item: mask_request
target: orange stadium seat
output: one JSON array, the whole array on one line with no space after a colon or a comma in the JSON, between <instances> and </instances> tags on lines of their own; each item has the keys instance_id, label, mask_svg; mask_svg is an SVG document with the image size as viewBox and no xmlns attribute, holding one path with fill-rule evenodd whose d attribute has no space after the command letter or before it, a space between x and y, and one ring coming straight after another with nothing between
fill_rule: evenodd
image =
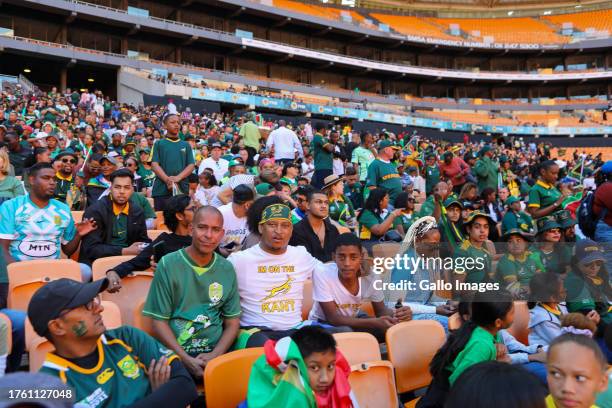
<instances>
[{"instance_id":1,"label":"orange stadium seat","mask_svg":"<svg viewBox=\"0 0 612 408\"><path fill-rule=\"evenodd\" d=\"M562 27L563 23L572 23L573 27L581 31L585 31L588 29L592 28L599 31L607 31L612 34L612 10L606 10L592 11L577 13L546 16L543 18L561 27Z\"/></svg>"},{"instance_id":2,"label":"orange stadium seat","mask_svg":"<svg viewBox=\"0 0 612 408\"><path fill-rule=\"evenodd\" d=\"M163 211L157 211L155 212L156 216L156 224L155 228L158 230L164 230L168 231L168 229L165 224L164 220Z\"/></svg>"},{"instance_id":3,"label":"orange stadium seat","mask_svg":"<svg viewBox=\"0 0 612 408\"><path fill-rule=\"evenodd\" d=\"M446 340L444 329L438 322L426 320L414 320L407 322L402 322L388 329L386 335L389 359L396 371L396 385L399 393L409 392L427 386L431 381L431 375L429 371L429 365L434 355Z\"/></svg>"},{"instance_id":4,"label":"orange stadium seat","mask_svg":"<svg viewBox=\"0 0 612 408\"><path fill-rule=\"evenodd\" d=\"M263 347L259 348L251 348L234 351L215 358L207 364L204 373L204 381L206 404L207 408L234 408L239 404L246 399L249 380L252 366L259 357L263 355Z\"/></svg>"},{"instance_id":5,"label":"orange stadium seat","mask_svg":"<svg viewBox=\"0 0 612 408\"><path fill-rule=\"evenodd\" d=\"M377 339L371 333L357 332L349 332L347 333L337 333L333 335L337 343L337 346L351 366L358 364L381 360L381 354L379 345Z\"/></svg>"},{"instance_id":6,"label":"orange stadium seat","mask_svg":"<svg viewBox=\"0 0 612 408\"><path fill-rule=\"evenodd\" d=\"M444 28L433 22L427 21L419 17L409 16L401 16L375 13L371 13L372 17L387 25L399 33L407 35L419 36L458 41L462 40L462 38L449 35L444 32Z\"/></svg>"},{"instance_id":7,"label":"orange stadium seat","mask_svg":"<svg viewBox=\"0 0 612 408\"><path fill-rule=\"evenodd\" d=\"M349 382L357 400L361 408L398 407L398 398L394 382L393 365L388 361L375 361L352 366L352 371L349 377Z\"/></svg>"},{"instance_id":8,"label":"orange stadium seat","mask_svg":"<svg viewBox=\"0 0 612 408\"><path fill-rule=\"evenodd\" d=\"M156 230L148 230L147 233L148 237L153 241L159 237L162 233L167 233L170 231L166 230L160 230L154 229Z\"/></svg>"},{"instance_id":9,"label":"orange stadium seat","mask_svg":"<svg viewBox=\"0 0 612 408\"><path fill-rule=\"evenodd\" d=\"M114 256L99 258L94 261L92 265L92 270L93 280L97 280L106 277L106 272L116 266L135 257L132 255L121 255L119 256Z\"/></svg>"},{"instance_id":10,"label":"orange stadium seat","mask_svg":"<svg viewBox=\"0 0 612 408\"><path fill-rule=\"evenodd\" d=\"M79 264L73 260L65 259L59 259L55 260L41 260L14 262L7 266L9 281L8 308L26 311L30 299L36 290L48 282L62 278L68 278L79 281L81 280L81 274Z\"/></svg>"},{"instance_id":11,"label":"orange stadium seat","mask_svg":"<svg viewBox=\"0 0 612 408\"><path fill-rule=\"evenodd\" d=\"M154 333L152 325L152 318L142 315L142 311L146 300L146 297L137 302L132 314L132 325L137 328L147 333L152 336L154 336Z\"/></svg>"}]
</instances>

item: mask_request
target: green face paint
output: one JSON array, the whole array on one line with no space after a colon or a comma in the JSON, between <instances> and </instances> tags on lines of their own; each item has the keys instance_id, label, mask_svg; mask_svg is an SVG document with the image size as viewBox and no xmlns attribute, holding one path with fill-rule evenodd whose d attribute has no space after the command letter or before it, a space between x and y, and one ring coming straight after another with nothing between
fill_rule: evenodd
<instances>
[{"instance_id":1,"label":"green face paint","mask_svg":"<svg viewBox=\"0 0 612 408\"><path fill-rule=\"evenodd\" d=\"M79 321L78 324L73 325L71 328L73 332L77 337L81 337L85 335L87 333L87 329L85 324L84 321Z\"/></svg>"}]
</instances>

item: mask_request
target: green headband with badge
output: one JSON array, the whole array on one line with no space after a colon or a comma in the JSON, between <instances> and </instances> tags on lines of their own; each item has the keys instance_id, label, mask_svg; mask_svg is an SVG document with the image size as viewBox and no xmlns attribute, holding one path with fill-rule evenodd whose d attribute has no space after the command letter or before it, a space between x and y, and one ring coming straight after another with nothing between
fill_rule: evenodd
<instances>
[{"instance_id":1,"label":"green headband with badge","mask_svg":"<svg viewBox=\"0 0 612 408\"><path fill-rule=\"evenodd\" d=\"M274 204L265 208L262 213L262 217L259 224L263 224L269 221L274 220L286 220L291 221L291 212L290 208L286 205L282 204Z\"/></svg>"}]
</instances>

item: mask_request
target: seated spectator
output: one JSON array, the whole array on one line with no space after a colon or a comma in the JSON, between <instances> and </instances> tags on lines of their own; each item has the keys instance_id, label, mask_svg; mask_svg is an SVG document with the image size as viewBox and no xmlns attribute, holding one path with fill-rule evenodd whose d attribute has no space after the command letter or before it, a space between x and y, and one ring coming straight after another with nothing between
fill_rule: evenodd
<instances>
[{"instance_id":1,"label":"seated spectator","mask_svg":"<svg viewBox=\"0 0 612 408\"><path fill-rule=\"evenodd\" d=\"M295 195L296 208L292 209L292 222L294 225L306 217L306 214L308 210L308 195L313 190L312 186L309 185L305 186L301 186L296 190Z\"/></svg>"},{"instance_id":2,"label":"seated spectator","mask_svg":"<svg viewBox=\"0 0 612 408\"><path fill-rule=\"evenodd\" d=\"M54 198L64 203L66 202L68 191L72 189L75 181L73 175L74 168L77 164L77 159L75 154L71 151L62 151L57 154L53 162L59 162L59 170L56 174L56 185Z\"/></svg>"},{"instance_id":3,"label":"seated spectator","mask_svg":"<svg viewBox=\"0 0 612 408\"><path fill-rule=\"evenodd\" d=\"M349 228L356 228L356 223L355 211L352 205L352 203L348 198L344 196L344 178L336 175L331 175L324 179L324 185L322 189L327 195L329 203L329 217L343 226Z\"/></svg>"},{"instance_id":4,"label":"seated spectator","mask_svg":"<svg viewBox=\"0 0 612 408\"><path fill-rule=\"evenodd\" d=\"M312 190L308 197L308 209L307 216L294 226L292 235L289 244L293 246L302 246L314 257L322 262L330 262L334 244L338 237L338 229L327 219L329 214L329 205L326 194L319 190Z\"/></svg>"},{"instance_id":5,"label":"seated spectator","mask_svg":"<svg viewBox=\"0 0 612 408\"><path fill-rule=\"evenodd\" d=\"M293 227L291 223L289 207L283 204L272 204L264 208L258 228L262 238L259 244L248 249L231 254L228 258L236 270L242 310L241 325L244 330L238 340L237 348L252 347L260 347L269 339L277 340L293 333L302 322L301 314L302 308L304 282L312 277L313 270L318 261L303 247L289 245Z\"/></svg>"},{"instance_id":6,"label":"seated spectator","mask_svg":"<svg viewBox=\"0 0 612 408\"><path fill-rule=\"evenodd\" d=\"M14 176L9 175L9 167L10 163L8 155L4 149L0 149L0 204L5 201L25 194L23 183Z\"/></svg>"},{"instance_id":7,"label":"seated spectator","mask_svg":"<svg viewBox=\"0 0 612 408\"><path fill-rule=\"evenodd\" d=\"M366 241L376 242L383 238L388 231L392 229L395 219L401 215L402 209L397 209L390 212L387 210L389 203L389 196L385 189L379 188L374 188L370 193L364 205L364 208L357 219L359 223L359 238Z\"/></svg>"},{"instance_id":8,"label":"seated spectator","mask_svg":"<svg viewBox=\"0 0 612 408\"><path fill-rule=\"evenodd\" d=\"M547 376L550 394L546 399L547 408L593 408L598 393L605 391L608 385L608 377L606 373L608 366L605 358L597 344L587 336L568 333L555 339L551 344L548 350L548 357L547 362L548 372Z\"/></svg>"},{"instance_id":9,"label":"seated spectator","mask_svg":"<svg viewBox=\"0 0 612 408\"><path fill-rule=\"evenodd\" d=\"M308 319L335 326L349 326L352 330L369 332L375 335L380 342L384 342L386 330L398 322L411 320L412 314L410 307L405 306L392 310L385 306L383 293L374 288L374 280L379 279L378 275L372 274L365 276L361 276L361 267L363 256L361 240L351 233L343 233L335 240L331 263L317 265L313 277L313 296L314 304ZM376 317L369 317L360 311L362 304L371 301Z\"/></svg>"},{"instance_id":10,"label":"seated spectator","mask_svg":"<svg viewBox=\"0 0 612 408\"><path fill-rule=\"evenodd\" d=\"M394 221L393 226L399 233L403 238L405 235L409 228L416 219L414 211L415 205L415 200L409 193L405 192L400 192L397 196L394 203L394 209L401 209L401 215L397 217Z\"/></svg>"},{"instance_id":11,"label":"seated spectator","mask_svg":"<svg viewBox=\"0 0 612 408\"><path fill-rule=\"evenodd\" d=\"M253 188L246 185L239 185L234 188L232 202L218 208L223 217L224 227L224 234L219 247L219 253L225 257L229 256L232 253L242 250L242 244L248 233L247 222L247 214L248 210L254 201L255 195Z\"/></svg>"},{"instance_id":12,"label":"seated spectator","mask_svg":"<svg viewBox=\"0 0 612 408\"><path fill-rule=\"evenodd\" d=\"M264 208L274 204L283 204L282 200L276 196L271 196L269 197L261 197L254 201L254 202L250 207L247 213L247 225L249 232L243 243L243 250L247 249L259 244L261 237L259 230L259 226Z\"/></svg>"},{"instance_id":13,"label":"seated spectator","mask_svg":"<svg viewBox=\"0 0 612 408\"><path fill-rule=\"evenodd\" d=\"M448 391L463 372L472 366L480 362L498 360L505 357L507 351L500 345L501 341L498 331L509 328L514 318L514 308L511 296L506 292L501 291L494 294L490 292L486 293L480 292L476 293L471 304L471 319L462 325L458 331L450 335L443 347L436 353L430 365L430 369L433 379L426 393L418 403L416 407L443 407L448 398Z\"/></svg>"},{"instance_id":14,"label":"seated spectator","mask_svg":"<svg viewBox=\"0 0 612 408\"><path fill-rule=\"evenodd\" d=\"M250 376L246 404L241 404L241 408L246 405L250 408L286 406L289 400L292 406L301 407L349 408L359 406L350 388L348 378L351 370L347 361L337 348L334 337L319 327L308 326L300 329L290 336L282 338L265 349L265 355L260 357L253 366ZM282 384L293 384L299 380L300 387L287 387Z\"/></svg>"},{"instance_id":15,"label":"seated spectator","mask_svg":"<svg viewBox=\"0 0 612 408\"><path fill-rule=\"evenodd\" d=\"M94 177L95 171L91 173L85 189L87 198L87 205L88 207L96 203L100 197L111 185L110 176L117 168L117 163L114 158L97 154L92 154L89 163L90 170L99 168L100 173ZM96 166L97 163L99 167Z\"/></svg>"},{"instance_id":16,"label":"seated spectator","mask_svg":"<svg viewBox=\"0 0 612 408\"><path fill-rule=\"evenodd\" d=\"M84 217L93 219L99 227L84 240L79 256L79 261L91 265L95 259L111 256L124 255L138 255L144 247L143 244L151 242L147 235L144 211L130 199L133 193L133 175L128 169L120 169L110 175L111 183L110 195L102 198L85 210Z\"/></svg>"},{"instance_id":17,"label":"seated spectator","mask_svg":"<svg viewBox=\"0 0 612 408\"><path fill-rule=\"evenodd\" d=\"M164 210L164 221L171 233L164 232L157 237L153 242L142 250L138 255L131 259L118 265L112 269L107 271L106 275L110 282L108 290L111 293L121 290L121 279L135 271L141 271L149 269L152 256L157 264L164 255L191 245L192 240L190 229L196 207L188 196L184 195L180 195L170 198L166 203L166 207Z\"/></svg>"},{"instance_id":18,"label":"seated spectator","mask_svg":"<svg viewBox=\"0 0 612 408\"><path fill-rule=\"evenodd\" d=\"M496 272L497 278L508 291L512 294L515 299L528 299L530 281L536 274L543 273L545 270L538 253L530 251L528 247L532 237L529 233L518 228L507 230L503 238L507 243L507 252L501 258L498 263Z\"/></svg>"},{"instance_id":19,"label":"seated spectator","mask_svg":"<svg viewBox=\"0 0 612 408\"><path fill-rule=\"evenodd\" d=\"M67 205L53 198L56 186L55 171L49 163L38 163L30 169L29 176L32 188L30 194L17 197L3 203L0 207L0 242L4 259L7 264L22 261L39 259L60 259L62 251L66 256L71 256L79 246L81 239L97 229L96 221L85 216L82 222L75 224L72 218L70 210ZM8 284L0 284L0 305L6 305L6 300L8 293ZM91 281L91 269L86 265L81 265L81 273L83 281Z\"/></svg>"},{"instance_id":20,"label":"seated spectator","mask_svg":"<svg viewBox=\"0 0 612 408\"><path fill-rule=\"evenodd\" d=\"M193 377L201 378L207 363L212 359L227 352L234 342L239 329L240 303L235 270L231 264L214 252L221 241L224 232L222 215L215 207L206 206L198 209L193 217L192 245L164 256L157 266L154 278L142 314L153 319L153 329L157 336L163 343L177 354Z\"/></svg>"},{"instance_id":21,"label":"seated spectator","mask_svg":"<svg viewBox=\"0 0 612 408\"><path fill-rule=\"evenodd\" d=\"M503 217L501 227L503 236L509 230L518 228L525 231L531 235L535 235L535 226L530 215L521 210L521 201L518 197L510 196L506 202L508 209Z\"/></svg>"},{"instance_id":22,"label":"seated spectator","mask_svg":"<svg viewBox=\"0 0 612 408\"><path fill-rule=\"evenodd\" d=\"M542 273L533 277L530 282L530 298L535 301L530 303L529 336L529 343L541 345L548 349L548 346L554 339L562 334L561 327L561 317L567 314L567 310L565 306L561 304L565 299L566 294L564 285L558 274L552 273Z\"/></svg>"},{"instance_id":23,"label":"seated spectator","mask_svg":"<svg viewBox=\"0 0 612 408\"><path fill-rule=\"evenodd\" d=\"M344 188L344 195L350 200L352 205L354 209L361 209L363 206L363 186L359 180L359 176L355 168L351 166L347 166L345 172L346 182Z\"/></svg>"},{"instance_id":24,"label":"seated spectator","mask_svg":"<svg viewBox=\"0 0 612 408\"><path fill-rule=\"evenodd\" d=\"M198 175L198 181L199 183L197 187L194 198L199 206L204 206L212 204L214 198L219 190L215 176L210 171L204 171Z\"/></svg>"},{"instance_id":25,"label":"seated spectator","mask_svg":"<svg viewBox=\"0 0 612 408\"><path fill-rule=\"evenodd\" d=\"M464 220L464 224L467 234L466 238L455 251L453 256L456 258L464 258L479 259L482 261L474 263L473 267L468 268L461 274L465 274L465 281L479 283L491 278L492 271L491 268L492 261L495 254L494 250L488 244L488 239L489 232L492 222L488 214L478 211L471 213L468 218Z\"/></svg>"},{"instance_id":26,"label":"seated spectator","mask_svg":"<svg viewBox=\"0 0 612 408\"><path fill-rule=\"evenodd\" d=\"M103 309L99 294L106 289L107 280L103 279L85 284L63 278L48 283L35 292L28 306L28 317L35 331L39 336L48 338L56 350L48 354L40 372L60 378L75 391L75 401L85 401L90 404L102 403L106 406L157 407L185 406L191 403L197 396L195 385L176 354L145 333L128 325L107 331L101 316Z\"/></svg>"},{"instance_id":27,"label":"seated spectator","mask_svg":"<svg viewBox=\"0 0 612 408\"><path fill-rule=\"evenodd\" d=\"M566 245L561 242L561 233L560 226L557 222L555 216L544 216L537 219L537 234L536 238L535 251L539 256L547 272L554 272L560 274L564 274L569 271L572 257L571 249Z\"/></svg>"}]
</instances>

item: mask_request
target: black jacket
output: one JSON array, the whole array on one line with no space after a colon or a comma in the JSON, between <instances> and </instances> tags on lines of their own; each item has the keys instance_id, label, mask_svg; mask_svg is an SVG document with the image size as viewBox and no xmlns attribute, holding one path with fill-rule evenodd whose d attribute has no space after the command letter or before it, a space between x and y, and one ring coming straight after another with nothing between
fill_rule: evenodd
<instances>
[{"instance_id":1,"label":"black jacket","mask_svg":"<svg viewBox=\"0 0 612 408\"><path fill-rule=\"evenodd\" d=\"M322 247L319 239L313 230L307 216L294 225L292 235L289 244L293 246L304 246L311 255L322 262L327 262L331 261L331 255L338 237L339 233L336 227L327 219L324 220L325 228L325 235L324 246Z\"/></svg>"},{"instance_id":2,"label":"black jacket","mask_svg":"<svg viewBox=\"0 0 612 408\"><path fill-rule=\"evenodd\" d=\"M115 216L113 212L112 202L110 196L106 196L93 204L86 209L82 218L93 218L97 224L97 229L91 232L82 238L79 262L90 265L95 259L112 256L118 256L122 254L122 247L110 244L112 237L112 231ZM128 246L135 242L145 242L150 243L151 241L148 237L144 214L143 210L136 204L131 199L128 212L127 239Z\"/></svg>"}]
</instances>

